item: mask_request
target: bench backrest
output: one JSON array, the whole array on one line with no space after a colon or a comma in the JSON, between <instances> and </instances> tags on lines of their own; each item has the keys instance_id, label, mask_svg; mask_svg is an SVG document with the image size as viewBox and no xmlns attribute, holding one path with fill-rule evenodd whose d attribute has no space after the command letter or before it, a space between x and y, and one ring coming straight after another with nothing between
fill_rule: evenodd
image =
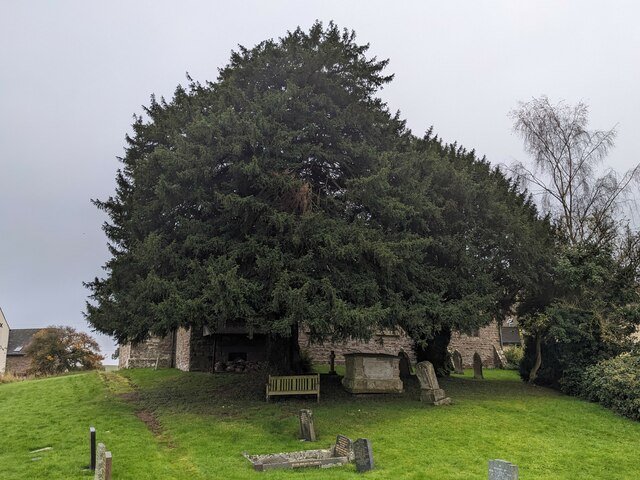
<instances>
[{"instance_id":1,"label":"bench backrest","mask_svg":"<svg viewBox=\"0 0 640 480\"><path fill-rule=\"evenodd\" d=\"M273 391L317 391L319 386L319 374L314 375L283 376L269 376L269 388Z\"/></svg>"}]
</instances>

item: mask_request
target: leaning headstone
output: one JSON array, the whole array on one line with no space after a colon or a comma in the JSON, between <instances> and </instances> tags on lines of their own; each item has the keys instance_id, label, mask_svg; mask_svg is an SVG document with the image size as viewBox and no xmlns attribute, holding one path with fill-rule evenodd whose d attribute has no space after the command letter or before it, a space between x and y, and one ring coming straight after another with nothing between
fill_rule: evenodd
<instances>
[{"instance_id":1,"label":"leaning headstone","mask_svg":"<svg viewBox=\"0 0 640 480\"><path fill-rule=\"evenodd\" d=\"M427 361L417 363L416 368L416 375L420 383L421 389L421 396L420 398L422 402L431 403L435 405L447 405L451 403L451 399L446 396L444 390L440 388L438 382L433 365Z\"/></svg>"},{"instance_id":2,"label":"leaning headstone","mask_svg":"<svg viewBox=\"0 0 640 480\"><path fill-rule=\"evenodd\" d=\"M422 389L438 389L439 386L433 365L429 361L419 362L416 366L416 375L420 383Z\"/></svg>"},{"instance_id":3,"label":"leaning headstone","mask_svg":"<svg viewBox=\"0 0 640 480\"><path fill-rule=\"evenodd\" d=\"M464 370L462 356L460 352L457 349L453 351L452 357L454 364L454 372L457 374L464 374Z\"/></svg>"},{"instance_id":4,"label":"leaning headstone","mask_svg":"<svg viewBox=\"0 0 640 480\"><path fill-rule=\"evenodd\" d=\"M336 442L334 448L334 452L333 450L334 457L346 457L350 459L352 457L353 447L353 443L350 438L343 435L337 435Z\"/></svg>"},{"instance_id":5,"label":"leaning headstone","mask_svg":"<svg viewBox=\"0 0 640 480\"><path fill-rule=\"evenodd\" d=\"M311 410L306 409L302 409L299 413L300 433L300 438L306 441L316 442L316 437L313 419L313 414Z\"/></svg>"},{"instance_id":6,"label":"leaning headstone","mask_svg":"<svg viewBox=\"0 0 640 480\"><path fill-rule=\"evenodd\" d=\"M518 472L518 466L511 463L503 460L490 460L488 470L488 480L518 480L519 477Z\"/></svg>"},{"instance_id":7,"label":"leaning headstone","mask_svg":"<svg viewBox=\"0 0 640 480\"><path fill-rule=\"evenodd\" d=\"M356 471L360 473L374 469L374 462L370 439L360 438L353 443L353 447L356 467Z\"/></svg>"},{"instance_id":8,"label":"leaning headstone","mask_svg":"<svg viewBox=\"0 0 640 480\"><path fill-rule=\"evenodd\" d=\"M499 368L502 369L506 368L507 362L506 358L502 349L498 349L494 344L493 348L495 365Z\"/></svg>"},{"instance_id":9,"label":"leaning headstone","mask_svg":"<svg viewBox=\"0 0 640 480\"><path fill-rule=\"evenodd\" d=\"M474 379L483 379L483 373L482 368L483 368L482 364L482 360L478 352L475 352L473 356Z\"/></svg>"},{"instance_id":10,"label":"leaning headstone","mask_svg":"<svg viewBox=\"0 0 640 480\"><path fill-rule=\"evenodd\" d=\"M411 376L410 359L406 352L403 351L398 354L400 359L399 364L400 377L407 378Z\"/></svg>"}]
</instances>

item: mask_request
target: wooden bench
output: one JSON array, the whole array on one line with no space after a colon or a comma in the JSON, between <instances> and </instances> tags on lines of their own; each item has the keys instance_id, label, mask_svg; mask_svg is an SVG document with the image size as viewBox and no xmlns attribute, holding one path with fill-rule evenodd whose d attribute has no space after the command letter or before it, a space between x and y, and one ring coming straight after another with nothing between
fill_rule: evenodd
<instances>
[{"instance_id":1,"label":"wooden bench","mask_svg":"<svg viewBox=\"0 0 640 480\"><path fill-rule=\"evenodd\" d=\"M281 376L270 376L266 388L266 400L268 403L270 396L289 395L316 395L319 403L320 395L320 377L318 373L311 375Z\"/></svg>"}]
</instances>

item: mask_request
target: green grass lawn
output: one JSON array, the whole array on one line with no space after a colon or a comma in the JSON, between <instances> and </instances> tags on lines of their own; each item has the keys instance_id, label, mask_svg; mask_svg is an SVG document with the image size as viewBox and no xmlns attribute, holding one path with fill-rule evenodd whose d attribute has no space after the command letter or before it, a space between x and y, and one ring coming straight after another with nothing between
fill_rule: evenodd
<instances>
[{"instance_id":1,"label":"green grass lawn","mask_svg":"<svg viewBox=\"0 0 640 480\"><path fill-rule=\"evenodd\" d=\"M334 469L254 472L241 452L259 454L328 447L340 432L354 439L365 436L371 440L377 469L366 474L369 479L487 479L487 460L498 457L519 464L521 480L562 479L640 479L639 423L619 417L599 406L521 383L513 371L486 371L485 381L472 380L470 373L441 380L441 385L456 403L448 407L425 407L418 401L419 387L413 378L405 382L406 392L401 396L355 398L343 392L335 378L322 377L322 399L318 405L313 398L282 398L265 404L263 380L259 375L182 373L176 370L127 370L114 373L94 373L0 385L0 430L4 435L0 447L0 479L91 478L82 468L88 463L88 426L94 425L99 437L113 453L114 479L328 479L361 478L352 465ZM312 444L297 441L297 413L300 408L312 408L319 441ZM54 449L31 455L30 450L49 446Z\"/></svg>"}]
</instances>

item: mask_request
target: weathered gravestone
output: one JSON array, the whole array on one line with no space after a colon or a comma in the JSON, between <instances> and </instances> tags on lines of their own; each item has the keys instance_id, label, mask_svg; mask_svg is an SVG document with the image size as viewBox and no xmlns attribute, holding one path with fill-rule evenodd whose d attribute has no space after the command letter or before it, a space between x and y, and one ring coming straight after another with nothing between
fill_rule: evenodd
<instances>
[{"instance_id":1,"label":"weathered gravestone","mask_svg":"<svg viewBox=\"0 0 640 480\"><path fill-rule=\"evenodd\" d=\"M478 352L475 352L473 356L474 379L483 379L482 362L482 360Z\"/></svg>"},{"instance_id":2,"label":"weathered gravestone","mask_svg":"<svg viewBox=\"0 0 640 480\"><path fill-rule=\"evenodd\" d=\"M460 352L457 349L453 351L452 357L454 364L454 372L457 374L464 374L464 369L463 365L462 356Z\"/></svg>"},{"instance_id":3,"label":"weathered gravestone","mask_svg":"<svg viewBox=\"0 0 640 480\"><path fill-rule=\"evenodd\" d=\"M311 410L306 409L302 409L299 413L300 433L300 438L306 441L316 442L316 437L313 419L313 414Z\"/></svg>"},{"instance_id":4,"label":"weathered gravestone","mask_svg":"<svg viewBox=\"0 0 640 480\"><path fill-rule=\"evenodd\" d=\"M353 447L356 467L356 471L361 473L374 469L374 462L370 439L360 438L353 442Z\"/></svg>"},{"instance_id":5,"label":"weathered gravestone","mask_svg":"<svg viewBox=\"0 0 640 480\"><path fill-rule=\"evenodd\" d=\"M345 457L351 459L353 450L353 443L351 439L343 435L337 435L336 442L334 448L334 453L333 451L335 457Z\"/></svg>"},{"instance_id":6,"label":"weathered gravestone","mask_svg":"<svg viewBox=\"0 0 640 480\"><path fill-rule=\"evenodd\" d=\"M94 480L105 480L106 476L106 446L102 443L97 444L96 460Z\"/></svg>"},{"instance_id":7,"label":"weathered gravestone","mask_svg":"<svg viewBox=\"0 0 640 480\"><path fill-rule=\"evenodd\" d=\"M454 362L452 352L448 351L447 352L447 362L449 365L450 371L455 372L456 367Z\"/></svg>"},{"instance_id":8,"label":"weathered gravestone","mask_svg":"<svg viewBox=\"0 0 640 480\"><path fill-rule=\"evenodd\" d=\"M399 366L400 358L395 355L376 353L349 353L344 355L345 361L345 375L342 381L342 385L348 392L353 394L392 393L402 393L404 386L399 374Z\"/></svg>"},{"instance_id":9,"label":"weathered gravestone","mask_svg":"<svg viewBox=\"0 0 640 480\"><path fill-rule=\"evenodd\" d=\"M502 349L498 349L494 344L493 348L495 365L499 368L503 369L506 368L507 362L506 358Z\"/></svg>"},{"instance_id":10,"label":"weathered gravestone","mask_svg":"<svg viewBox=\"0 0 640 480\"><path fill-rule=\"evenodd\" d=\"M398 355L400 359L399 364L400 377L407 378L411 376L410 359L406 352L402 351Z\"/></svg>"},{"instance_id":11,"label":"weathered gravestone","mask_svg":"<svg viewBox=\"0 0 640 480\"><path fill-rule=\"evenodd\" d=\"M488 480L518 480L519 477L518 472L518 466L511 463L503 460L490 460L488 470Z\"/></svg>"},{"instance_id":12,"label":"weathered gravestone","mask_svg":"<svg viewBox=\"0 0 640 480\"><path fill-rule=\"evenodd\" d=\"M427 361L417 363L416 368L416 376L417 376L421 386L421 401L431 403L435 405L447 405L451 403L451 399L446 396L444 390L440 388L437 379L433 365Z\"/></svg>"},{"instance_id":13,"label":"weathered gravestone","mask_svg":"<svg viewBox=\"0 0 640 480\"><path fill-rule=\"evenodd\" d=\"M345 457L335 457L331 449L323 449L319 450L309 450L293 452L261 455L251 455L244 451L242 455L250 461L255 471L263 471L275 469L325 468L338 467L348 463L349 459Z\"/></svg>"},{"instance_id":14,"label":"weathered gravestone","mask_svg":"<svg viewBox=\"0 0 640 480\"><path fill-rule=\"evenodd\" d=\"M112 478L112 454L110 451L106 451L108 452L105 452L105 473L104 480L111 480Z\"/></svg>"}]
</instances>

